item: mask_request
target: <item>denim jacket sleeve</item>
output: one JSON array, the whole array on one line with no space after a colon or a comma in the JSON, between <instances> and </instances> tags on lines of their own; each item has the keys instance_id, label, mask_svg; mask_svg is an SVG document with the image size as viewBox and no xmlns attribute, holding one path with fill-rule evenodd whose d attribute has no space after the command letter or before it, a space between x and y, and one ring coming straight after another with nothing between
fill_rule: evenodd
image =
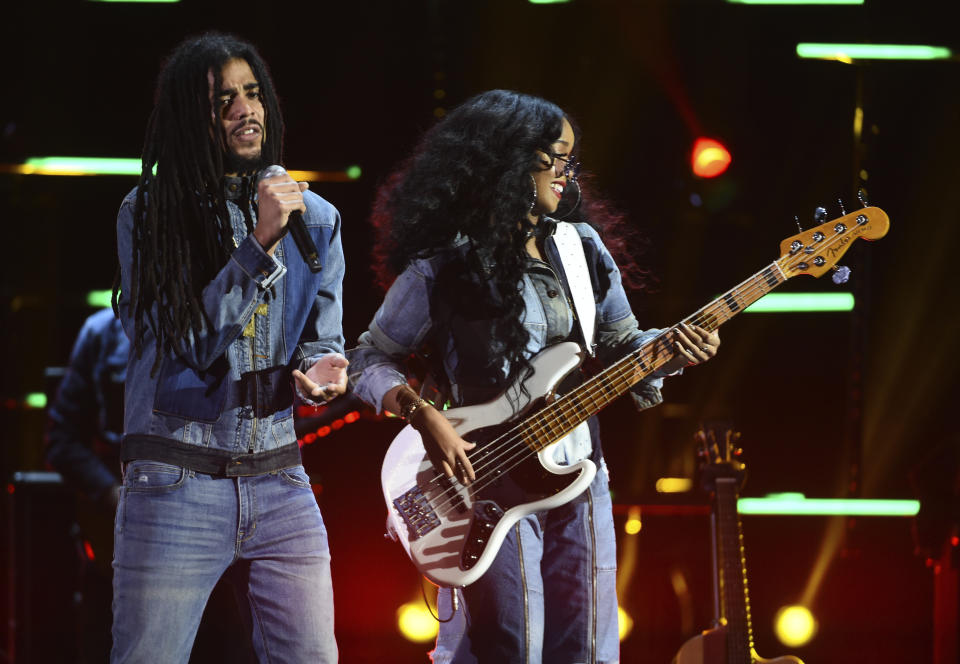
<instances>
[{"instance_id":1,"label":"denim jacket sleeve","mask_svg":"<svg viewBox=\"0 0 960 664\"><path fill-rule=\"evenodd\" d=\"M308 215L304 218L309 230L321 230L319 234L313 231L312 235L326 240L325 257L314 297L314 301L293 358L293 365L305 372L325 354L344 353L344 340L342 326L342 283L345 271L345 262L341 240L341 219L338 211L323 200L321 206L312 205L313 192L307 192L303 195L308 201ZM301 260L298 255L294 260ZM313 229L313 225L321 228Z\"/></svg>"},{"instance_id":2,"label":"denim jacket sleeve","mask_svg":"<svg viewBox=\"0 0 960 664\"><path fill-rule=\"evenodd\" d=\"M609 252L594 229L587 224L577 223L576 227L584 244L597 304L596 332L597 356L605 365L609 365L640 346L660 333L660 329L640 330L623 288L619 270ZM642 380L631 388L631 395L638 409L648 408L662 402L663 375L656 373Z\"/></svg>"},{"instance_id":3,"label":"denim jacket sleeve","mask_svg":"<svg viewBox=\"0 0 960 664\"><path fill-rule=\"evenodd\" d=\"M403 272L392 284L368 329L360 336L357 347L349 352L351 384L354 391L361 399L375 407L378 413L383 410L382 397L392 388L407 383L404 361L421 346L432 328L430 316L430 297L434 282L428 261L417 261Z\"/></svg>"},{"instance_id":4,"label":"denim jacket sleeve","mask_svg":"<svg viewBox=\"0 0 960 664\"><path fill-rule=\"evenodd\" d=\"M252 316L255 309L263 300L265 291L263 284L277 269L277 262L263 250L251 233L239 245L217 275L202 291L201 302L209 317L209 325L205 322L199 335L190 330L183 339L174 340L178 345L178 353L186 364L198 371L204 371L223 354L229 344L238 337ZM121 277L121 291L118 304L125 330L129 338L134 339L134 318L129 297L132 282L134 209L136 198L136 189L123 200L118 216L117 238Z\"/></svg>"}]
</instances>

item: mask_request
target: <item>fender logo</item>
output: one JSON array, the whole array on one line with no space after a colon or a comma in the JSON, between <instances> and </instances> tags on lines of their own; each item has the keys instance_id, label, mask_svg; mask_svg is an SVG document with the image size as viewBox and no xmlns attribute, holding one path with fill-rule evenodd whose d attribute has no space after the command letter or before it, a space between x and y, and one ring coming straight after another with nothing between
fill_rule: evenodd
<instances>
[{"instance_id":1,"label":"fender logo","mask_svg":"<svg viewBox=\"0 0 960 664\"><path fill-rule=\"evenodd\" d=\"M869 223L861 226L857 226L850 230L841 238L839 243L834 246L830 246L827 250L828 255L832 258L838 258L846 251L847 245L870 228Z\"/></svg>"}]
</instances>

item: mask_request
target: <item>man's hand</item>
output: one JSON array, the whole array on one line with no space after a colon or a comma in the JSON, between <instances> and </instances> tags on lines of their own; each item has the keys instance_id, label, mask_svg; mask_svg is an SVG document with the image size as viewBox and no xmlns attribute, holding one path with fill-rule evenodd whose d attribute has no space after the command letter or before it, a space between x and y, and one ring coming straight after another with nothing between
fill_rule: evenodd
<instances>
[{"instance_id":1,"label":"man's hand","mask_svg":"<svg viewBox=\"0 0 960 664\"><path fill-rule=\"evenodd\" d=\"M292 374L302 395L314 401L321 403L327 402L346 392L347 378L346 368L349 363L345 357L337 353L330 353L323 356L304 373L295 369Z\"/></svg>"},{"instance_id":2,"label":"man's hand","mask_svg":"<svg viewBox=\"0 0 960 664\"><path fill-rule=\"evenodd\" d=\"M296 210L306 212L302 192L308 189L307 182L297 182L285 172L284 174L260 180L258 187L258 214L257 223L253 234L263 248L272 255L278 242L284 236L290 213Z\"/></svg>"}]
</instances>

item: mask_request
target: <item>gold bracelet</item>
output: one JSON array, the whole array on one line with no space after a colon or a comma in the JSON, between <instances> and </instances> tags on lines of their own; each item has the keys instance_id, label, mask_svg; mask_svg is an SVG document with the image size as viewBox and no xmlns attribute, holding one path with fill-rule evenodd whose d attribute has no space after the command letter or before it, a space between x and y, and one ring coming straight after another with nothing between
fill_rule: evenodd
<instances>
[{"instance_id":1,"label":"gold bracelet","mask_svg":"<svg viewBox=\"0 0 960 664\"><path fill-rule=\"evenodd\" d=\"M402 407L399 414L401 418L409 422L412 415L422 407L428 405L427 401L421 397L419 397L415 400L410 402Z\"/></svg>"}]
</instances>

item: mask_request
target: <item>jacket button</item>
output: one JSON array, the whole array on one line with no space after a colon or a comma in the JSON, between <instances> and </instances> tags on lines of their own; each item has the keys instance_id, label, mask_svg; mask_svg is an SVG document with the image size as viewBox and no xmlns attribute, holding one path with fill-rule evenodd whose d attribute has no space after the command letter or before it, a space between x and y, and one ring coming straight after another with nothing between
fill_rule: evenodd
<instances>
[{"instance_id":1,"label":"jacket button","mask_svg":"<svg viewBox=\"0 0 960 664\"><path fill-rule=\"evenodd\" d=\"M558 291L554 289L551 289L547 291L547 293L548 297L553 298L554 298L558 296Z\"/></svg>"}]
</instances>

